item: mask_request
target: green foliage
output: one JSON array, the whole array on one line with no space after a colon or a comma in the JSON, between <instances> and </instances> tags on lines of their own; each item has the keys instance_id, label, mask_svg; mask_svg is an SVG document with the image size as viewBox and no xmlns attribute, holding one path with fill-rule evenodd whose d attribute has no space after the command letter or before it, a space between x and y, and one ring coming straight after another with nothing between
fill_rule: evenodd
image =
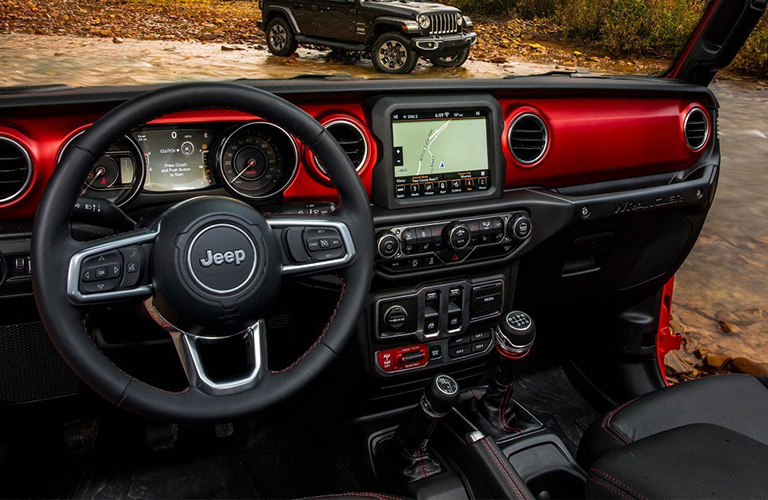
<instances>
[{"instance_id":1,"label":"green foliage","mask_svg":"<svg viewBox=\"0 0 768 500\"><path fill-rule=\"evenodd\" d=\"M471 14L480 14L546 18L558 27L565 38L601 49L613 57L628 56L649 56L670 58L678 54L699 22L709 0L448 0L454 5ZM730 68L736 71L757 76L768 76L768 18L763 18Z\"/></svg>"},{"instance_id":2,"label":"green foliage","mask_svg":"<svg viewBox=\"0 0 768 500\"><path fill-rule=\"evenodd\" d=\"M563 31L568 37L580 40L595 42L597 46L614 55L639 55L670 56L676 54L685 43L700 19L705 5L702 0L571 0L569 7L558 12L557 20Z\"/></svg>"},{"instance_id":3,"label":"green foliage","mask_svg":"<svg viewBox=\"0 0 768 500\"><path fill-rule=\"evenodd\" d=\"M737 56L731 66L733 70L759 77L768 77L768 17L764 16L759 24Z\"/></svg>"},{"instance_id":4,"label":"green foliage","mask_svg":"<svg viewBox=\"0 0 768 500\"><path fill-rule=\"evenodd\" d=\"M529 19L537 17L549 17L555 14L559 8L568 3L570 0L453 0L451 3L466 12L472 14L508 15L515 14L523 18Z\"/></svg>"}]
</instances>

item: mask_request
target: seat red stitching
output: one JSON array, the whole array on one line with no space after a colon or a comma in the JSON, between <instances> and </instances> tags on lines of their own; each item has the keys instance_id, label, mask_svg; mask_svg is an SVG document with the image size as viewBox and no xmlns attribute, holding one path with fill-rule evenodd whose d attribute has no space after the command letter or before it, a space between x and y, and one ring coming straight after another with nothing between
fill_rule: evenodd
<instances>
[{"instance_id":1,"label":"seat red stitching","mask_svg":"<svg viewBox=\"0 0 768 500\"><path fill-rule=\"evenodd\" d=\"M511 468L505 456L499 454L499 450L494 447L490 447L491 452L499 459L503 467L509 475L512 480L517 484L520 490L522 497L526 499L526 491L525 486L520 484L517 480L520 479L516 472Z\"/></svg>"},{"instance_id":2,"label":"seat red stitching","mask_svg":"<svg viewBox=\"0 0 768 500\"><path fill-rule=\"evenodd\" d=\"M319 345L330 328L338 312L346 290L346 283L344 279L339 276L335 276L341 281L341 288L339 298L332 314L328 322L318 338L297 360L287 367L281 370L272 370L271 373L276 374L287 372L297 365Z\"/></svg>"},{"instance_id":3,"label":"seat red stitching","mask_svg":"<svg viewBox=\"0 0 768 500\"><path fill-rule=\"evenodd\" d=\"M381 500L402 500L401 498L387 495L367 492L346 492L346 493L322 495L310 497L305 497L299 500L310 500L328 498L339 498L347 496L356 497L371 498L375 498Z\"/></svg>"},{"instance_id":4,"label":"seat red stitching","mask_svg":"<svg viewBox=\"0 0 768 500\"><path fill-rule=\"evenodd\" d=\"M646 497L637 491L603 471L597 469L593 467L589 470L602 476L606 479L614 483L618 486L626 490L642 500L646 500Z\"/></svg>"},{"instance_id":5,"label":"seat red stitching","mask_svg":"<svg viewBox=\"0 0 768 500\"><path fill-rule=\"evenodd\" d=\"M418 464L419 464L420 472L422 479L424 479L428 477L428 473L425 466L424 459L423 454L422 456L421 450L417 449L416 452Z\"/></svg>"},{"instance_id":6,"label":"seat red stitching","mask_svg":"<svg viewBox=\"0 0 768 500\"><path fill-rule=\"evenodd\" d=\"M629 495L617 488L612 487L608 485L604 484L593 477L591 477L587 480L593 483L610 492L615 494L621 498L631 500L631 498Z\"/></svg>"},{"instance_id":7,"label":"seat red stitching","mask_svg":"<svg viewBox=\"0 0 768 500\"><path fill-rule=\"evenodd\" d=\"M513 479L509 472L505 469L495 453L493 451L487 441L487 438L483 438L481 441L489 454L500 470L501 470L509 484L512 486L518 496L522 499L526 498L521 489L517 483L517 481Z\"/></svg>"},{"instance_id":8,"label":"seat red stitching","mask_svg":"<svg viewBox=\"0 0 768 500\"><path fill-rule=\"evenodd\" d=\"M506 420L506 411L509 404L513 400L511 396L513 386L510 384L507 388L501 402L500 409L498 417L499 423L501 430L511 433L518 433L522 432L522 429L515 427L509 426Z\"/></svg>"},{"instance_id":9,"label":"seat red stitching","mask_svg":"<svg viewBox=\"0 0 768 500\"><path fill-rule=\"evenodd\" d=\"M627 438L611 427L611 422L614 416L620 411L641 398L643 396L640 396L626 402L617 408L608 413L604 418L602 422L602 428L610 435L619 441L622 445L631 443L631 440Z\"/></svg>"}]
</instances>

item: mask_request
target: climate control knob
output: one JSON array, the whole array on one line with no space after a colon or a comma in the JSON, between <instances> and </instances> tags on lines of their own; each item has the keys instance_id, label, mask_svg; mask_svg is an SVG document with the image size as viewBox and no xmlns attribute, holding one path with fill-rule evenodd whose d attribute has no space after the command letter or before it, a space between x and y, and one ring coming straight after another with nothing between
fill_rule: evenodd
<instances>
[{"instance_id":1,"label":"climate control knob","mask_svg":"<svg viewBox=\"0 0 768 500\"><path fill-rule=\"evenodd\" d=\"M467 225L459 222L454 222L448 225L447 225L444 231L444 238L447 244L454 250L460 250L466 248L470 242L470 230Z\"/></svg>"},{"instance_id":2,"label":"climate control knob","mask_svg":"<svg viewBox=\"0 0 768 500\"><path fill-rule=\"evenodd\" d=\"M532 220L526 215L520 215L513 218L509 223L507 227L508 236L512 239L521 242L526 240L531 237L532 229Z\"/></svg>"},{"instance_id":3,"label":"climate control knob","mask_svg":"<svg viewBox=\"0 0 768 500\"><path fill-rule=\"evenodd\" d=\"M387 231L380 235L377 240L377 251L379 256L384 259L391 259L400 251L400 239L391 232Z\"/></svg>"}]
</instances>

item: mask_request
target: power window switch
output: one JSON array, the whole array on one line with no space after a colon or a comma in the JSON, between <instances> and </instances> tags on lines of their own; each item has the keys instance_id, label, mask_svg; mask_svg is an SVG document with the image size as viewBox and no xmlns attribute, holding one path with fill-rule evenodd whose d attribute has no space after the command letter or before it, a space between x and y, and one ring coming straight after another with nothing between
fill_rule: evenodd
<instances>
[{"instance_id":1,"label":"power window switch","mask_svg":"<svg viewBox=\"0 0 768 500\"><path fill-rule=\"evenodd\" d=\"M425 311L425 317L424 330L427 335L439 333L439 315L432 307L427 307Z\"/></svg>"}]
</instances>

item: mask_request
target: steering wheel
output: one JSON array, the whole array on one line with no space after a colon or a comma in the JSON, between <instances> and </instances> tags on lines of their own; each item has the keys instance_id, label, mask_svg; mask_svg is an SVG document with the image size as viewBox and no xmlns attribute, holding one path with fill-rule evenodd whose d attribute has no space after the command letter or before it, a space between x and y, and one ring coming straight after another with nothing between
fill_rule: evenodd
<instances>
[{"instance_id":1,"label":"steering wheel","mask_svg":"<svg viewBox=\"0 0 768 500\"><path fill-rule=\"evenodd\" d=\"M370 289L374 263L374 229L367 192L345 152L317 121L294 105L270 93L242 85L223 83L197 83L167 86L124 103L99 119L69 147L46 187L35 221L32 244L34 293L42 320L57 350L75 373L99 394L117 406L147 417L186 422L211 422L228 420L267 408L295 393L329 365L352 335ZM168 113L201 108L233 109L261 117L288 130L314 152L327 169L338 190L341 202L338 209L325 217L264 216L248 204L225 197L201 196L176 204L144 228L88 242L77 241L70 235L69 217L84 179L97 159L125 133ZM84 327L86 315L95 307L126 301L141 301L150 315L171 335L190 386L181 392L169 392L137 380L114 365L93 342ZM340 301L315 343L289 367L279 371L268 370L264 315L277 293L283 276L305 276L316 274L336 274L341 282ZM213 346L234 344L242 371L234 378L220 379L210 374L203 352ZM318 239L327 239L333 250L311 250ZM94 280L97 269L104 279Z\"/></svg>"}]
</instances>

